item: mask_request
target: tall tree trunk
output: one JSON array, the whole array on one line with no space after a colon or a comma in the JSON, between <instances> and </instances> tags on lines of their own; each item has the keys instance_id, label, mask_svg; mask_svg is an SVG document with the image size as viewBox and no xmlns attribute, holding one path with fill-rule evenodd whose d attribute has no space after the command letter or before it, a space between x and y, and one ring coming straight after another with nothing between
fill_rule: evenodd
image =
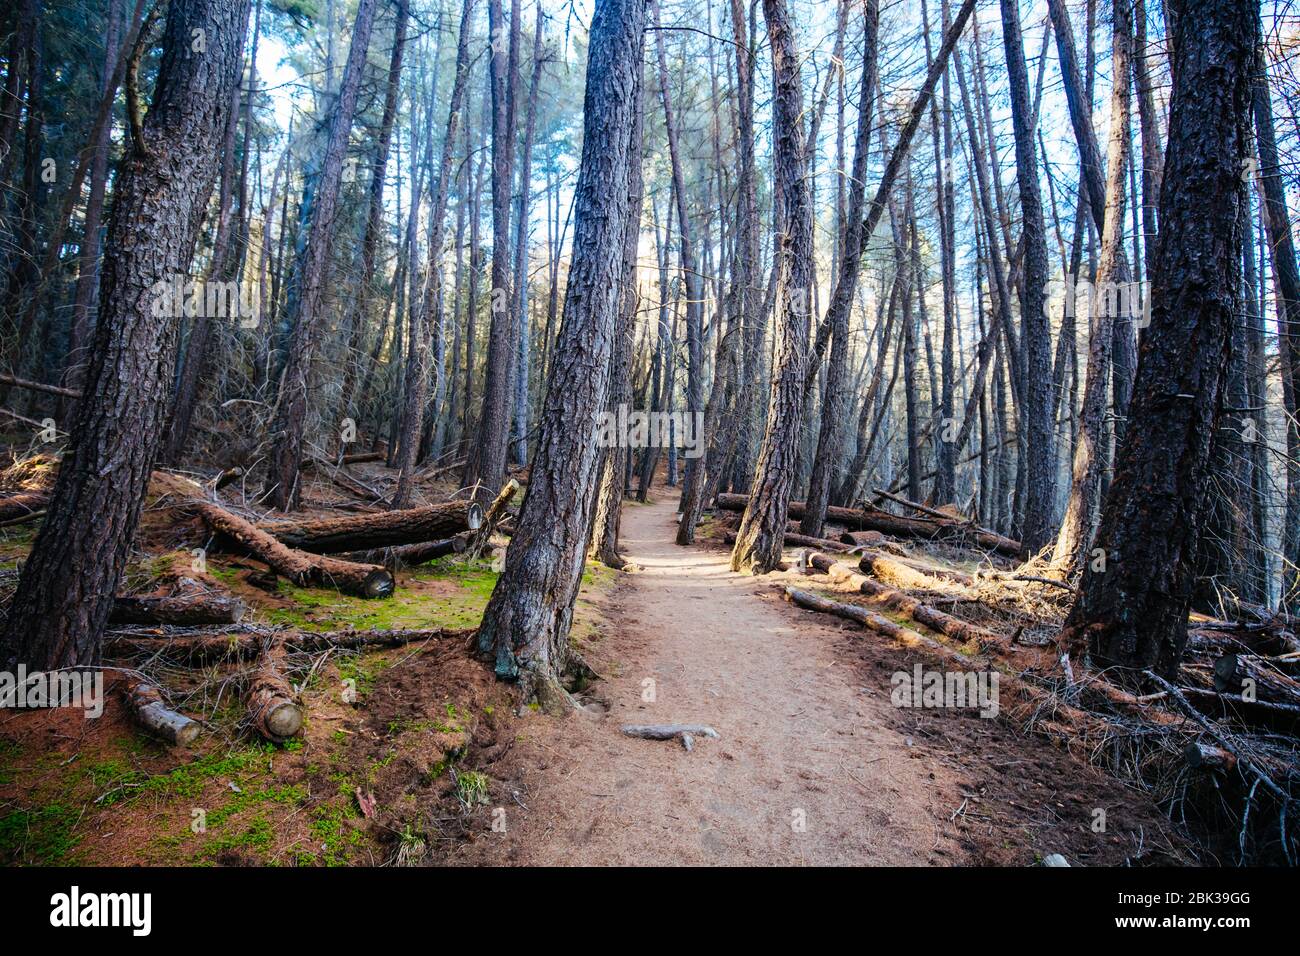
<instances>
[{"instance_id":1,"label":"tall tree trunk","mask_svg":"<svg viewBox=\"0 0 1300 956\"><path fill-rule=\"evenodd\" d=\"M98 285L101 245L101 229L108 174L108 165L111 143L111 125L104 123L92 145L93 153L90 174L90 189L84 218L82 242L78 254L78 274L70 328L64 385L79 390L86 356L82 354L90 336L91 311ZM114 72L117 57L123 0L110 0L106 14L105 35L105 53L100 90L100 97L109 96L110 88L115 89Z\"/></svg>"},{"instance_id":2,"label":"tall tree trunk","mask_svg":"<svg viewBox=\"0 0 1300 956\"><path fill-rule=\"evenodd\" d=\"M24 567L0 639L0 655L9 671L18 663L41 669L96 664L112 601L129 554L161 432L176 343L176 320L159 310L156 285L186 272L220 153L219 144L237 78L251 0L171 0L155 97L141 130L146 153L132 153L122 166L108 228L99 314L85 388L44 523ZM204 31L206 53L192 51L193 30Z\"/></svg>"},{"instance_id":3,"label":"tall tree trunk","mask_svg":"<svg viewBox=\"0 0 1300 956\"><path fill-rule=\"evenodd\" d=\"M397 110L409 16L409 0L396 0L396 17L383 110L373 156L366 222L359 259L360 286L344 326L349 339L345 356L339 408L342 416L358 419L354 407L357 363L367 319L375 301L378 284L375 280L377 254L384 229L384 197L386 172Z\"/></svg>"},{"instance_id":4,"label":"tall tree trunk","mask_svg":"<svg viewBox=\"0 0 1300 956\"><path fill-rule=\"evenodd\" d=\"M630 169L635 162L632 142L640 100L645 11L643 0L599 0L590 29L581 164L576 188L573 253L564 311L539 426L540 430L528 489L506 557L504 571L487 606L478 633L479 649L494 656L497 675L520 680L525 701L534 694L547 709L567 709L567 696L558 682L568 659L568 635L584 562L599 451L595 438L599 414L605 407L614 334L623 291Z\"/></svg>"},{"instance_id":5,"label":"tall tree trunk","mask_svg":"<svg viewBox=\"0 0 1300 956\"><path fill-rule=\"evenodd\" d=\"M1246 200L1240 161L1248 152L1251 76L1259 34L1258 5L1252 0L1170 0L1175 19L1170 129L1160 212L1161 231L1154 257L1152 316L1136 378L1128 433L1117 459L1115 477L1103 507L1097 542L1105 556L1104 566L1086 568L1077 599L1062 631L1066 649L1088 648L1095 664L1136 670L1153 669L1170 680L1176 674L1186 640L1193 567L1209 478L1209 464L1225 386L1233 326L1241 306L1242 208Z\"/></svg>"},{"instance_id":6,"label":"tall tree trunk","mask_svg":"<svg viewBox=\"0 0 1300 956\"><path fill-rule=\"evenodd\" d=\"M1287 380L1283 388L1287 443L1286 476L1286 498L1281 549L1283 560L1282 597L1287 610L1300 612L1300 440L1300 424L1297 420L1297 403L1300 399L1300 269L1297 264L1292 228L1274 127L1266 61L1262 49L1256 55L1254 66L1253 111L1260 167L1261 203L1273 268L1277 302L1278 336L1282 371Z\"/></svg>"},{"instance_id":7,"label":"tall tree trunk","mask_svg":"<svg viewBox=\"0 0 1300 956\"><path fill-rule=\"evenodd\" d=\"M763 574L774 570L780 562L790 493L794 477L808 362L808 343L813 272L813 216L807 171L808 159L803 122L803 92L792 27L785 0L763 0L771 50L774 93L774 147L775 187L783 208L784 224L777 250L778 272L774 379L769 406L767 427L759 453L750 498L739 528L731 559L732 570Z\"/></svg>"},{"instance_id":8,"label":"tall tree trunk","mask_svg":"<svg viewBox=\"0 0 1300 956\"><path fill-rule=\"evenodd\" d=\"M483 401L478 428L478 439L468 458L462 484L477 487L476 496L485 504L496 494L504 480L510 431L514 371L517 366L515 317L511 295L510 203L515 145L513 78L518 55L519 1L513 0L510 26L505 26L501 0L489 0L491 117L492 137L492 252L489 337Z\"/></svg>"},{"instance_id":9,"label":"tall tree trunk","mask_svg":"<svg viewBox=\"0 0 1300 956\"><path fill-rule=\"evenodd\" d=\"M615 415L632 404L632 343L639 300L637 285L637 254L640 236L641 212L644 187L642 168L643 110L639 92L644 82L638 78L638 104L633 117L628 162L628 207L622 254L622 284L611 352L611 375L606 406ZM626 564L618 553L622 503L627 485L627 466L632 451L620 440L612 447L604 449L591 538L591 556L610 567L621 570Z\"/></svg>"},{"instance_id":10,"label":"tall tree trunk","mask_svg":"<svg viewBox=\"0 0 1300 956\"><path fill-rule=\"evenodd\" d=\"M841 264L828 310L831 340L826 376L826 402L823 408L817 445L801 529L803 535L822 537L825 513L840 462L844 433L843 421L848 415L849 384L846 379L849 345L849 324L859 264L867 237L863 235L863 211L873 107L876 94L879 5L877 0L867 0L864 9L862 72L859 93L859 106L852 167L849 179L848 207L840 240Z\"/></svg>"},{"instance_id":11,"label":"tall tree trunk","mask_svg":"<svg viewBox=\"0 0 1300 956\"><path fill-rule=\"evenodd\" d=\"M413 317L405 397L398 480L390 507L395 510L406 507L409 501L418 453L428 391L427 360L429 345L431 310L442 311L436 301L443 274L442 253L451 174L451 164L470 63L469 46L474 0L463 0L454 78L438 169L431 185L432 205L430 213L428 260L425 279L426 286L420 303L412 302Z\"/></svg>"},{"instance_id":12,"label":"tall tree trunk","mask_svg":"<svg viewBox=\"0 0 1300 956\"><path fill-rule=\"evenodd\" d=\"M1114 0L1115 21L1113 37L1115 78L1112 91L1110 125L1101 248L1096 278L1089 299L1089 347L1081 423L1081 439L1074 453L1071 490L1052 558L1054 573L1066 577L1080 568L1094 536L1096 513L1101 491L1108 368L1114 343L1113 325L1116 315L1128 305L1117 292L1129 282L1123 248L1125 197L1125 175L1130 139L1129 127L1130 29L1131 0ZM1088 205L1095 219L1098 199L1090 186ZM1064 32L1058 22L1057 38Z\"/></svg>"},{"instance_id":13,"label":"tall tree trunk","mask_svg":"<svg viewBox=\"0 0 1300 956\"><path fill-rule=\"evenodd\" d=\"M1016 174L1021 205L1023 257L1020 290L1021 317L1026 365L1024 404L1020 412L1021 427L1027 431L1027 459L1022 462L1026 477L1021 539L1025 557L1038 551L1052 539L1056 461L1055 457L1051 379L1051 333L1046 309L1047 249L1026 64L1016 0L1001 0L1004 45L1010 86L1016 154Z\"/></svg>"},{"instance_id":14,"label":"tall tree trunk","mask_svg":"<svg viewBox=\"0 0 1300 956\"><path fill-rule=\"evenodd\" d=\"M539 7L534 33L533 66L525 124L524 141L520 160L519 185L515 214L516 228L514 307L518 346L516 350L517 369L513 399L511 454L510 461L522 467L527 461L530 369L532 346L528 307L528 248L532 160L542 66L545 61L543 46L543 17Z\"/></svg>"},{"instance_id":15,"label":"tall tree trunk","mask_svg":"<svg viewBox=\"0 0 1300 956\"><path fill-rule=\"evenodd\" d=\"M663 34L659 20L659 1L652 0L659 73L659 83L667 137L676 214L678 219L680 268L686 296L687 380L685 414L692 415L704 412L703 381L704 346L703 341L703 319L704 293L701 282L701 271L695 256L694 231L687 212L687 200L676 116L669 82ZM703 481L702 472L697 479L697 459L687 458L683 502L697 480Z\"/></svg>"},{"instance_id":16,"label":"tall tree trunk","mask_svg":"<svg viewBox=\"0 0 1300 956\"><path fill-rule=\"evenodd\" d=\"M341 175L378 0L359 0L349 53L337 102L332 114L321 170L312 199L308 234L303 250L294 267L295 307L286 318L292 330L276 413L272 425L273 457L267 481L272 505L285 512L297 506L300 491L299 477L307 419L309 380L312 362L324 322L321 301L335 225Z\"/></svg>"}]
</instances>

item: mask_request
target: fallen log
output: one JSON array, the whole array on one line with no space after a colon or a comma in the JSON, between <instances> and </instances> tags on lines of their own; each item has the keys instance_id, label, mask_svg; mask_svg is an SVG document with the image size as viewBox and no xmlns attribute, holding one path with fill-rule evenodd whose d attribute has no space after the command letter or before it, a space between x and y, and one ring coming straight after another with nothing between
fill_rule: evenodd
<instances>
[{"instance_id":1,"label":"fallen log","mask_svg":"<svg viewBox=\"0 0 1300 956\"><path fill-rule=\"evenodd\" d=\"M826 520L831 523L843 525L850 531L877 531L894 537L967 541L980 547L1012 557L1019 556L1020 543L988 531L972 528L958 521L903 517L872 507L859 509L831 506L826 510ZM747 496L727 493L717 495L714 506L729 511L744 511L748 501ZM804 511L804 502L790 501L787 512L791 518L802 519Z\"/></svg>"},{"instance_id":2,"label":"fallen log","mask_svg":"<svg viewBox=\"0 0 1300 956\"><path fill-rule=\"evenodd\" d=\"M1048 689L1032 685L1013 674L999 669L998 674L1001 687L1037 709L1031 724L1034 731L1070 746L1086 742L1085 737L1100 740L1125 731L1101 716L1092 714L1066 703ZM898 624L883 616L864 608L831 600L801 589L787 586L783 590L787 600L801 607L851 620L897 641L905 647L926 652L965 673L973 669L992 669L992 663L987 657L965 655L935 639Z\"/></svg>"},{"instance_id":3,"label":"fallen log","mask_svg":"<svg viewBox=\"0 0 1300 956\"><path fill-rule=\"evenodd\" d=\"M443 540L352 553L347 555L347 559L364 563L380 564L392 570L416 566L446 555L463 553L468 546L466 532Z\"/></svg>"},{"instance_id":4,"label":"fallen log","mask_svg":"<svg viewBox=\"0 0 1300 956\"><path fill-rule=\"evenodd\" d=\"M234 482L243 478L246 472L242 466L236 466L223 470L210 481L214 490L219 490Z\"/></svg>"},{"instance_id":5,"label":"fallen log","mask_svg":"<svg viewBox=\"0 0 1300 956\"><path fill-rule=\"evenodd\" d=\"M336 467L323 459L312 457L305 460L303 464L303 469L313 468L322 472L332 482L355 496L373 501L378 501L385 497L382 493L348 474L340 467Z\"/></svg>"},{"instance_id":6,"label":"fallen log","mask_svg":"<svg viewBox=\"0 0 1300 956\"><path fill-rule=\"evenodd\" d=\"M278 743L290 739L302 728L303 712L296 702L294 690L284 675L287 654L283 638L273 638L267 641L257 659L255 668L249 678L244 697L246 707L252 724L264 738Z\"/></svg>"},{"instance_id":7,"label":"fallen log","mask_svg":"<svg viewBox=\"0 0 1300 956\"><path fill-rule=\"evenodd\" d=\"M241 621L247 609L240 599L228 594L195 594L166 597L115 597L108 624L163 624L186 625L233 624Z\"/></svg>"},{"instance_id":8,"label":"fallen log","mask_svg":"<svg viewBox=\"0 0 1300 956\"><path fill-rule=\"evenodd\" d=\"M891 491L876 489L877 501L882 497L919 513L933 518L943 524L953 524L966 529L985 541L997 541L998 545L995 549L1005 552L1005 548L1011 546L1019 547L1020 543L981 526L970 519L914 502Z\"/></svg>"},{"instance_id":9,"label":"fallen log","mask_svg":"<svg viewBox=\"0 0 1300 956\"><path fill-rule=\"evenodd\" d=\"M629 725L621 728L621 732L625 735L642 739L657 740L679 739L687 752L692 751L695 735L717 739L720 735L712 728L706 725Z\"/></svg>"},{"instance_id":10,"label":"fallen log","mask_svg":"<svg viewBox=\"0 0 1300 956\"><path fill-rule=\"evenodd\" d=\"M1270 665L1267 658L1254 655L1228 653L1218 658L1213 665L1213 685L1215 690L1221 693L1243 693L1248 681L1254 681L1254 695L1258 700L1291 705L1300 705L1300 682Z\"/></svg>"},{"instance_id":11,"label":"fallen log","mask_svg":"<svg viewBox=\"0 0 1300 956\"><path fill-rule=\"evenodd\" d=\"M7 523L12 521L23 520L34 517L44 509L49 501L49 494L42 492L17 492L0 496L0 523Z\"/></svg>"},{"instance_id":12,"label":"fallen log","mask_svg":"<svg viewBox=\"0 0 1300 956\"><path fill-rule=\"evenodd\" d=\"M472 502L454 501L425 507L343 517L259 522L256 529L293 548L318 554L348 552L440 540L467 530L477 530L483 523L483 510Z\"/></svg>"},{"instance_id":13,"label":"fallen log","mask_svg":"<svg viewBox=\"0 0 1300 956\"><path fill-rule=\"evenodd\" d=\"M1187 744L1183 751L1184 761L1190 769L1203 770L1218 770L1227 771L1236 767L1237 757L1228 751L1216 746L1193 741Z\"/></svg>"},{"instance_id":14,"label":"fallen log","mask_svg":"<svg viewBox=\"0 0 1300 956\"><path fill-rule=\"evenodd\" d=\"M960 641L974 643L981 652L989 645L1010 648L1009 638L936 609L897 590L856 572L825 555L814 553L808 556L808 563L831 576L833 580L849 585L860 593L924 626Z\"/></svg>"},{"instance_id":15,"label":"fallen log","mask_svg":"<svg viewBox=\"0 0 1300 956\"><path fill-rule=\"evenodd\" d=\"M863 552L859 560L859 569L862 573L899 588L942 591L950 589L952 584L967 586L973 583L974 577L960 572L937 568L920 568L914 563L887 556L877 551L868 550Z\"/></svg>"},{"instance_id":16,"label":"fallen log","mask_svg":"<svg viewBox=\"0 0 1300 956\"><path fill-rule=\"evenodd\" d=\"M268 632L264 629L242 631L234 630L217 633L194 633L191 629L160 628L156 629L117 628L106 635L103 650L105 657L157 656L179 663L204 664L247 660L259 654L267 637L280 634L289 650L312 653L334 649L357 650L378 647L392 647L432 640L468 639L475 633L474 629L397 629L351 630L320 632Z\"/></svg>"},{"instance_id":17,"label":"fallen log","mask_svg":"<svg viewBox=\"0 0 1300 956\"><path fill-rule=\"evenodd\" d=\"M356 464L380 461L385 458L385 453L381 451L372 451L343 455L338 464L345 466Z\"/></svg>"},{"instance_id":18,"label":"fallen log","mask_svg":"<svg viewBox=\"0 0 1300 956\"><path fill-rule=\"evenodd\" d=\"M792 532L787 531L783 537L783 545L789 547L814 548L839 553L847 553L851 548L844 544L826 539L816 538ZM734 545L737 536L736 531L725 531L723 537L727 544Z\"/></svg>"},{"instance_id":19,"label":"fallen log","mask_svg":"<svg viewBox=\"0 0 1300 956\"><path fill-rule=\"evenodd\" d=\"M127 675L123 688L126 704L134 720L143 728L175 746L189 746L201 732L200 724L168 707L158 687L134 675Z\"/></svg>"},{"instance_id":20,"label":"fallen log","mask_svg":"<svg viewBox=\"0 0 1300 956\"><path fill-rule=\"evenodd\" d=\"M211 503L201 501L196 509L209 528L235 543L299 586L321 585L334 588L345 593L367 598L387 597L394 592L395 584L391 572L377 565L361 564L304 552L286 546L270 534L242 518ZM347 522L352 518L336 519Z\"/></svg>"}]
</instances>

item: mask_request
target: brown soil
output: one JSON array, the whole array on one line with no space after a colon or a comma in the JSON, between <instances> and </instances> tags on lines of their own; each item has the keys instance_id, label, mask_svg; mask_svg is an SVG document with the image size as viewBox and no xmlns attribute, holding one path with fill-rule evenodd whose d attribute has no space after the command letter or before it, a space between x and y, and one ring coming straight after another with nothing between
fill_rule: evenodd
<instances>
[{"instance_id":1,"label":"brown soil","mask_svg":"<svg viewBox=\"0 0 1300 956\"><path fill-rule=\"evenodd\" d=\"M910 668L916 659L867 632L794 608L777 599L769 582L730 573L725 553L676 547L673 498L647 506L627 505L623 520L624 554L637 565L607 601L609 637L583 654L603 676L588 711L561 721L531 716L518 725L516 747L494 768L493 809L475 815L468 840L449 857L462 864L1029 864L1057 851L1076 865L1188 861L1183 843L1149 799L999 720L982 719L971 712L896 709L890 702L890 674ZM721 739L699 739L690 754L677 743L626 738L619 727L634 723L706 723L717 729ZM1093 832L1096 809L1106 810L1106 831Z\"/></svg>"}]
</instances>

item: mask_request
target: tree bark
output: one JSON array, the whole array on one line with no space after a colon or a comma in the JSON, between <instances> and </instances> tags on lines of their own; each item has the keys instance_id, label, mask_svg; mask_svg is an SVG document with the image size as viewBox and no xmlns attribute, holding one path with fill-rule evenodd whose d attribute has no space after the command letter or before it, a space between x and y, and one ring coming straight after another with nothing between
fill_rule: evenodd
<instances>
[{"instance_id":1,"label":"tree bark","mask_svg":"<svg viewBox=\"0 0 1300 956\"><path fill-rule=\"evenodd\" d=\"M1027 458L1022 462L1026 477L1021 539L1027 558L1052 540L1056 466L1051 378L1051 331L1046 309L1047 249L1027 69L1024 56L1017 0L1001 0L1003 35L1010 88L1016 155L1016 177L1020 195L1023 251L1020 300L1026 368L1024 402L1020 415L1021 427L1027 431Z\"/></svg>"},{"instance_id":2,"label":"tree bark","mask_svg":"<svg viewBox=\"0 0 1300 956\"><path fill-rule=\"evenodd\" d=\"M251 0L172 0L155 96L141 131L146 154L133 153L121 167L108 232L94 349L87 371L85 391L53 492L50 509L23 571L0 641L4 662L45 669L97 663L113 596L126 564L162 428L176 342L176 320L155 314L154 284L187 272L199 223L216 168L220 140L237 75ZM191 51L192 29L204 30L207 51L203 56Z\"/></svg>"},{"instance_id":3,"label":"tree bark","mask_svg":"<svg viewBox=\"0 0 1300 956\"><path fill-rule=\"evenodd\" d=\"M1218 0L1193 4L1178 0L1169 4L1176 14L1173 44L1173 89L1169 139L1160 209L1161 232L1154 257L1152 317L1135 383L1128 437L1119 451L1114 482L1104 503L1097 541L1107 557L1103 569L1086 568L1077 600L1061 633L1064 646L1077 649L1086 642L1095 663L1139 672L1148 668L1170 679L1177 672L1185 642L1197 535L1202 521L1212 443L1219 418L1233 324L1240 307L1241 207L1246 200L1240 158L1247 154L1252 67L1259 35L1257 5L1249 0Z\"/></svg>"},{"instance_id":4,"label":"tree bark","mask_svg":"<svg viewBox=\"0 0 1300 956\"><path fill-rule=\"evenodd\" d=\"M776 252L778 262L775 367L766 431L761 445L749 502L741 522L731 559L731 569L764 575L779 565L789 497L794 479L808 364L808 342L813 274L813 216L803 120L803 96L799 64L786 0L763 0L771 50L774 92L774 142L775 190L782 204L784 226Z\"/></svg>"},{"instance_id":5,"label":"tree bark","mask_svg":"<svg viewBox=\"0 0 1300 956\"><path fill-rule=\"evenodd\" d=\"M543 707L567 709L568 699L558 681L568 659L568 634L583 567L599 455L595 439L599 412L605 407L616 318L623 288L623 254L627 229L629 164L636 162L631 143L640 97L645 14L643 0L602 0L597 4L590 32L581 162L575 196L573 256L563 314L541 417L528 490L505 561L505 568L485 611L477 640L482 651L493 655L498 676L520 680L525 700L536 694Z\"/></svg>"}]
</instances>

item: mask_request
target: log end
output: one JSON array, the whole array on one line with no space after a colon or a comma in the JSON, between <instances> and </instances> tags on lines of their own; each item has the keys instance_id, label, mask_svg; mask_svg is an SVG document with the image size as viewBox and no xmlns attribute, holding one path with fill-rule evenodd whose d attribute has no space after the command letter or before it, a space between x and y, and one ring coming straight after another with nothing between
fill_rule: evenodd
<instances>
[{"instance_id":1,"label":"log end","mask_svg":"<svg viewBox=\"0 0 1300 956\"><path fill-rule=\"evenodd\" d=\"M393 576L387 569L377 568L366 576L363 585L364 596L373 599L387 598L395 592L395 581Z\"/></svg>"},{"instance_id":2,"label":"log end","mask_svg":"<svg viewBox=\"0 0 1300 956\"><path fill-rule=\"evenodd\" d=\"M301 708L289 701L282 701L273 705L261 718L262 729L267 737L277 742L283 742L297 735L303 725L303 716Z\"/></svg>"}]
</instances>

